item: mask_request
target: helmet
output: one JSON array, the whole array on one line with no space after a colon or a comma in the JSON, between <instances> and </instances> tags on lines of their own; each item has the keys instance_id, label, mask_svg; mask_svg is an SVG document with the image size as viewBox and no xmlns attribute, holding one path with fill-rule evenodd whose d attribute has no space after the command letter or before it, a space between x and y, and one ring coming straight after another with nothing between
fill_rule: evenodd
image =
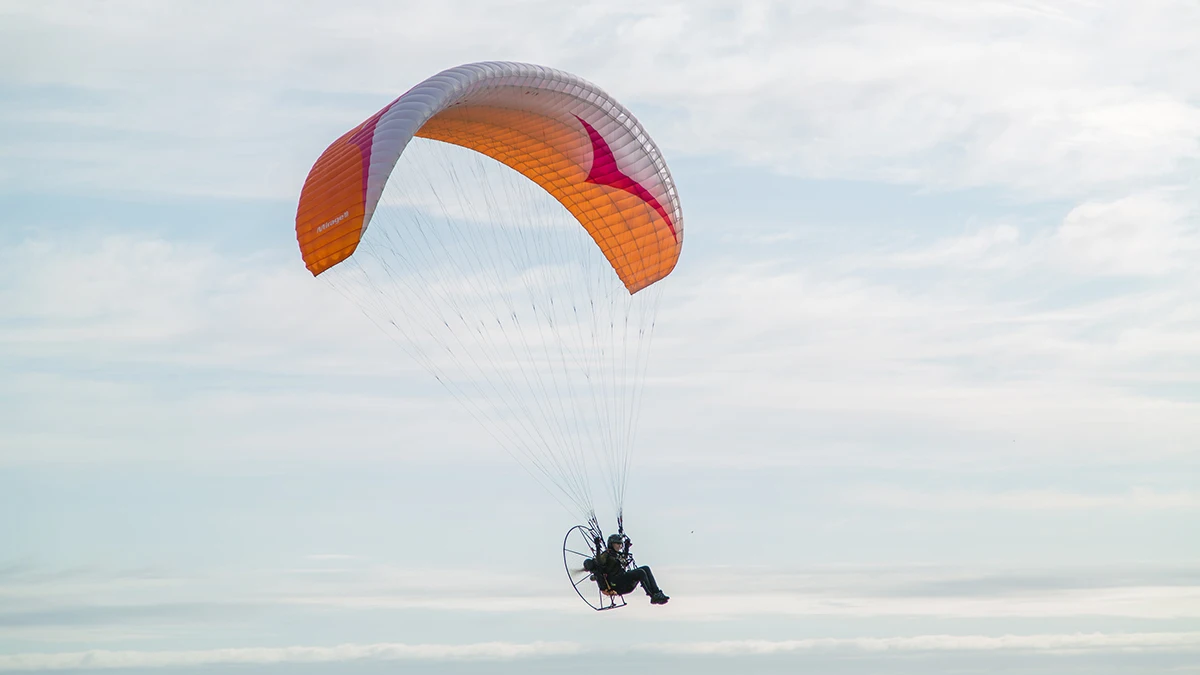
<instances>
[{"instance_id":1,"label":"helmet","mask_svg":"<svg viewBox=\"0 0 1200 675\"><path fill-rule=\"evenodd\" d=\"M608 536L608 545L611 546L615 543L619 544L623 543L624 538L622 534L615 533Z\"/></svg>"}]
</instances>

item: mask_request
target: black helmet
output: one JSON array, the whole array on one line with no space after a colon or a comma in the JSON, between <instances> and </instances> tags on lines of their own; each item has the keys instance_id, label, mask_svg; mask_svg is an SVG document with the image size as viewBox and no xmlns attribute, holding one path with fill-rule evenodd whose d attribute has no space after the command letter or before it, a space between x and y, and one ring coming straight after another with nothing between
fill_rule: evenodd
<instances>
[{"instance_id":1,"label":"black helmet","mask_svg":"<svg viewBox=\"0 0 1200 675\"><path fill-rule=\"evenodd\" d=\"M622 534L615 533L608 536L608 545L611 547L614 543L619 544L623 543L624 538Z\"/></svg>"}]
</instances>

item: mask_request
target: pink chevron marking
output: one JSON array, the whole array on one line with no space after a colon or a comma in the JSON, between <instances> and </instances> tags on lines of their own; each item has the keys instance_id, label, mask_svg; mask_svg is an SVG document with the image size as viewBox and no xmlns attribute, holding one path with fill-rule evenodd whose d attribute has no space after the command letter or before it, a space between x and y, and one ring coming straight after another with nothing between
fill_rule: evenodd
<instances>
[{"instance_id":1,"label":"pink chevron marking","mask_svg":"<svg viewBox=\"0 0 1200 675\"><path fill-rule=\"evenodd\" d=\"M675 225L665 209L659 202L644 186L622 172L618 167L613 152L600 133L580 117L574 116L587 131L593 148L593 163L586 182L616 188L627 192L641 199L654 208L667 224L674 238L678 240Z\"/></svg>"}]
</instances>

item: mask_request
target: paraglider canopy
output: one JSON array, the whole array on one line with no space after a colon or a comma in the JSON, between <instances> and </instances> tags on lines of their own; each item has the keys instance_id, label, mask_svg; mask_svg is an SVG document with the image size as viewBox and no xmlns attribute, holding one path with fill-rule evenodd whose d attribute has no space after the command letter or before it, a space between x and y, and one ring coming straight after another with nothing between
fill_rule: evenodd
<instances>
[{"instance_id":1,"label":"paraglider canopy","mask_svg":"<svg viewBox=\"0 0 1200 675\"><path fill-rule=\"evenodd\" d=\"M549 487L582 522L595 518L592 484L606 483L620 514L661 286L678 262L683 240L683 217L677 191L661 152L633 114L599 87L569 73L531 64L486 61L450 68L418 84L333 141L315 162L302 188L296 213L296 236L306 269L354 302L418 362L428 369L506 450Z\"/></svg>"},{"instance_id":2,"label":"paraglider canopy","mask_svg":"<svg viewBox=\"0 0 1200 675\"><path fill-rule=\"evenodd\" d=\"M665 277L675 266L682 246L682 215L675 188L659 151L630 113L594 85L561 71L519 63L476 63L449 69L411 89L333 143L315 164L302 190L297 217L297 235L306 265L316 275L352 255L370 222L386 183L398 159L414 136L443 141L482 153L525 175L566 207L591 236L631 294Z\"/></svg>"}]
</instances>

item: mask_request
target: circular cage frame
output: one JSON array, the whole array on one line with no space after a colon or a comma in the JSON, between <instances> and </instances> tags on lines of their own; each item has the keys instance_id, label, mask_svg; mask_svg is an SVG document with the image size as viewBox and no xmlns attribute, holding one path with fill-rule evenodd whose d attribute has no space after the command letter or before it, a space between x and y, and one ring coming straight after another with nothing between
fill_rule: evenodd
<instances>
[{"instance_id":1,"label":"circular cage frame","mask_svg":"<svg viewBox=\"0 0 1200 675\"><path fill-rule=\"evenodd\" d=\"M624 607L626 603L624 595L611 590L603 590L592 573L582 568L584 560L595 557L599 552L595 550L595 540L598 535L603 542L603 537L585 525L577 525L568 530L563 542L564 567L576 593L590 608L599 611L609 610ZM585 592L581 587L585 582L591 584L592 591Z\"/></svg>"}]
</instances>

